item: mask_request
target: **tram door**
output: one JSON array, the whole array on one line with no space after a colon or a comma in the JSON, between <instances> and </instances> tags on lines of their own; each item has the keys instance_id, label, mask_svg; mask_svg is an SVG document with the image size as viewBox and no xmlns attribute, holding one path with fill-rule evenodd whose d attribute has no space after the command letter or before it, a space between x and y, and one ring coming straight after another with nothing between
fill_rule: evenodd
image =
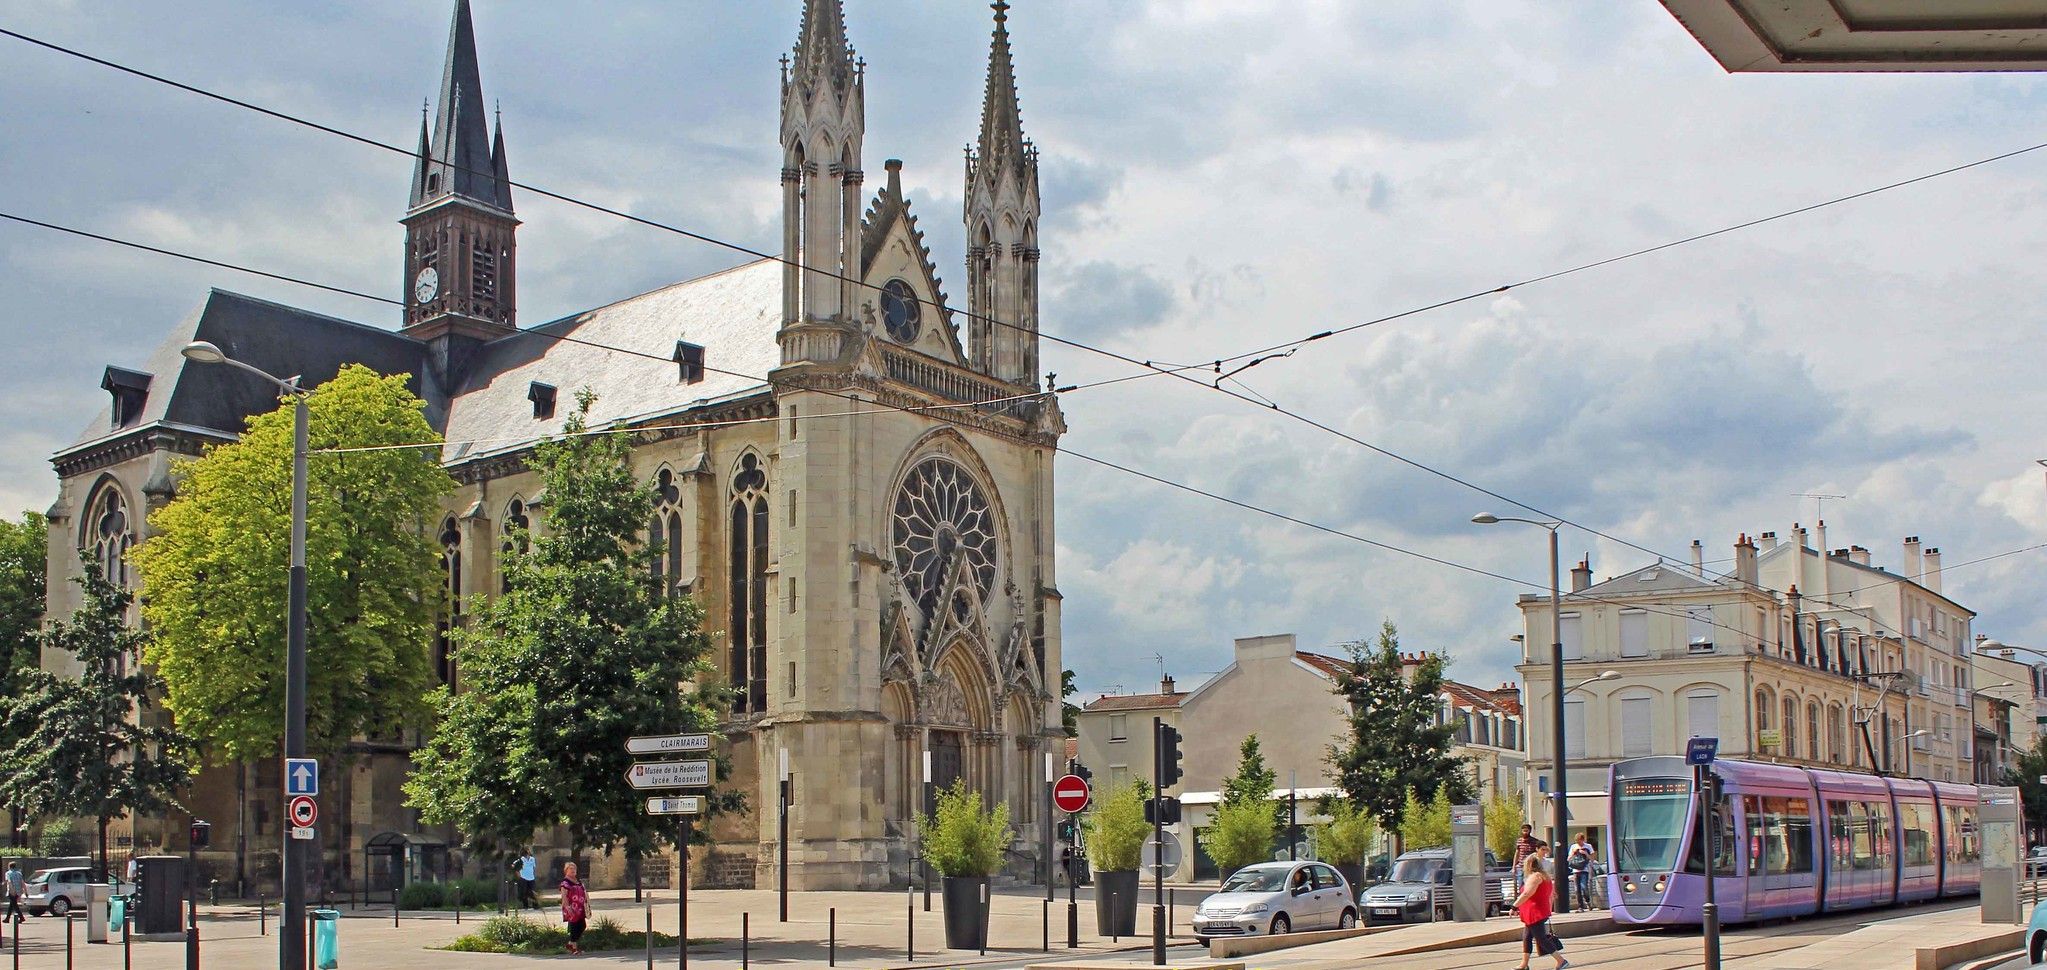
<instances>
[{"instance_id":1,"label":"tram door","mask_svg":"<svg viewBox=\"0 0 2047 970\"><path fill-rule=\"evenodd\" d=\"M1767 834L1761 811L1760 798L1755 795L1744 795L1739 799L1743 850L1741 859L1737 863L1743 876L1743 917L1751 919L1767 910L1766 876L1770 848L1766 843Z\"/></svg>"}]
</instances>

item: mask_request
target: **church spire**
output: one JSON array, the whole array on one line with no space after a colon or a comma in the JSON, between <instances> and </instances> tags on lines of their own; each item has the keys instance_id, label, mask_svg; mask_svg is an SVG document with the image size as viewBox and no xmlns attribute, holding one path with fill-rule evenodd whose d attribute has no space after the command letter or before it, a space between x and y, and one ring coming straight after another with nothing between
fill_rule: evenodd
<instances>
[{"instance_id":1,"label":"church spire","mask_svg":"<svg viewBox=\"0 0 2047 970\"><path fill-rule=\"evenodd\" d=\"M431 138L428 158L415 178L410 207L414 208L451 196L510 211L509 188L501 183L499 165L502 153L494 153L486 115L469 0L456 0Z\"/></svg>"},{"instance_id":2,"label":"church spire","mask_svg":"<svg viewBox=\"0 0 2047 970\"><path fill-rule=\"evenodd\" d=\"M997 0L993 4L995 25L991 45L978 152L980 163L999 172L1011 161L1021 162L1030 149L1023 133L1009 35L1006 25L1008 0Z\"/></svg>"},{"instance_id":3,"label":"church spire","mask_svg":"<svg viewBox=\"0 0 2047 970\"><path fill-rule=\"evenodd\" d=\"M864 133L864 63L857 60L848 41L842 0L806 0L793 56L783 58L781 128L784 223L783 339L785 364L824 354L827 341L814 341L791 329L818 325L841 326L854 319L862 296L857 278L861 264L861 162Z\"/></svg>"},{"instance_id":4,"label":"church spire","mask_svg":"<svg viewBox=\"0 0 2047 970\"><path fill-rule=\"evenodd\" d=\"M853 81L856 71L853 52L847 39L843 0L807 0L795 50L793 80L809 89L822 82L829 82L834 91L842 95Z\"/></svg>"}]
</instances>

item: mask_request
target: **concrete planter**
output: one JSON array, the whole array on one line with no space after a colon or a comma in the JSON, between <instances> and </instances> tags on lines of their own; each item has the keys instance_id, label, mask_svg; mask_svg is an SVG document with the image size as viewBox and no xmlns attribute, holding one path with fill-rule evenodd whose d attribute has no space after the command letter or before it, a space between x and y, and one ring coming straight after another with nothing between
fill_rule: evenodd
<instances>
[{"instance_id":1,"label":"concrete planter","mask_svg":"<svg viewBox=\"0 0 2047 970\"><path fill-rule=\"evenodd\" d=\"M942 892L946 945L948 949L978 950L985 947L989 922L989 909L985 901L989 877L945 876L942 880Z\"/></svg>"},{"instance_id":2,"label":"concrete planter","mask_svg":"<svg viewBox=\"0 0 2047 970\"><path fill-rule=\"evenodd\" d=\"M1098 935L1121 937L1135 936L1140 876L1138 870L1120 870L1116 871L1098 871L1095 875L1095 902L1097 914Z\"/></svg>"}]
</instances>

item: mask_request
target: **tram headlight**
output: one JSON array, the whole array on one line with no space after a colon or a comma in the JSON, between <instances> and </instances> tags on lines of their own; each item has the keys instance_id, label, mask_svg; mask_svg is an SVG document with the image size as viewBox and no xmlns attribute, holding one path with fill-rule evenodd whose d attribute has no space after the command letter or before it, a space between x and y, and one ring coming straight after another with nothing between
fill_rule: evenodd
<instances>
[{"instance_id":1,"label":"tram headlight","mask_svg":"<svg viewBox=\"0 0 2047 970\"><path fill-rule=\"evenodd\" d=\"M1636 884L1631 881L1625 881L1623 884L1624 892L1631 894L1636 891Z\"/></svg>"}]
</instances>

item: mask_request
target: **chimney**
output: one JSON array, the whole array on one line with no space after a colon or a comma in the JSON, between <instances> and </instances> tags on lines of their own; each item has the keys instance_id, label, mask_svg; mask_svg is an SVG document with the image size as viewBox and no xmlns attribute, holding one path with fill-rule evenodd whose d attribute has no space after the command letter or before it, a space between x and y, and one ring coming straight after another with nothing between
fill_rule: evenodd
<instances>
[{"instance_id":1,"label":"chimney","mask_svg":"<svg viewBox=\"0 0 2047 970\"><path fill-rule=\"evenodd\" d=\"M1907 536L1903 542L1903 561L1900 568L1902 573L1906 578L1916 582L1920 581L1923 568L1920 537L1916 536Z\"/></svg>"},{"instance_id":2,"label":"chimney","mask_svg":"<svg viewBox=\"0 0 2047 970\"><path fill-rule=\"evenodd\" d=\"M1858 565L1867 566L1871 564L1870 552L1867 548L1852 544L1849 550L1849 559Z\"/></svg>"},{"instance_id":3,"label":"chimney","mask_svg":"<svg viewBox=\"0 0 2047 970\"><path fill-rule=\"evenodd\" d=\"M1803 548L1807 547L1807 542L1808 532L1800 523L1794 523L1789 539L1799 548Z\"/></svg>"},{"instance_id":4,"label":"chimney","mask_svg":"<svg viewBox=\"0 0 2047 970\"><path fill-rule=\"evenodd\" d=\"M1739 537L1734 549L1734 577L1737 583L1747 586L1759 586L1759 571L1756 547L1745 533Z\"/></svg>"},{"instance_id":5,"label":"chimney","mask_svg":"<svg viewBox=\"0 0 2047 970\"><path fill-rule=\"evenodd\" d=\"M1589 565L1589 554L1571 569L1570 589L1572 593L1580 592L1592 586L1592 571Z\"/></svg>"},{"instance_id":6,"label":"chimney","mask_svg":"<svg viewBox=\"0 0 2047 970\"><path fill-rule=\"evenodd\" d=\"M1695 538L1690 545L1691 567L1695 577L1703 578L1704 570L1703 549L1702 542Z\"/></svg>"},{"instance_id":7,"label":"chimney","mask_svg":"<svg viewBox=\"0 0 2047 970\"><path fill-rule=\"evenodd\" d=\"M1173 678L1170 674L1163 674L1161 682L1160 693L1166 695L1171 695L1175 693L1175 682Z\"/></svg>"},{"instance_id":8,"label":"chimney","mask_svg":"<svg viewBox=\"0 0 2047 970\"><path fill-rule=\"evenodd\" d=\"M1761 551L1766 552L1774 549L1778 543L1777 534L1773 531L1768 531L1761 534L1759 538Z\"/></svg>"},{"instance_id":9,"label":"chimney","mask_svg":"<svg viewBox=\"0 0 2047 970\"><path fill-rule=\"evenodd\" d=\"M1827 542L1827 532L1824 519L1818 520L1814 534L1815 544L1816 548L1824 555L1828 549Z\"/></svg>"},{"instance_id":10,"label":"chimney","mask_svg":"<svg viewBox=\"0 0 2047 970\"><path fill-rule=\"evenodd\" d=\"M1941 556L1939 548L1927 548L1924 552L1924 577L1920 582L1928 589L1937 593L1941 592Z\"/></svg>"}]
</instances>

